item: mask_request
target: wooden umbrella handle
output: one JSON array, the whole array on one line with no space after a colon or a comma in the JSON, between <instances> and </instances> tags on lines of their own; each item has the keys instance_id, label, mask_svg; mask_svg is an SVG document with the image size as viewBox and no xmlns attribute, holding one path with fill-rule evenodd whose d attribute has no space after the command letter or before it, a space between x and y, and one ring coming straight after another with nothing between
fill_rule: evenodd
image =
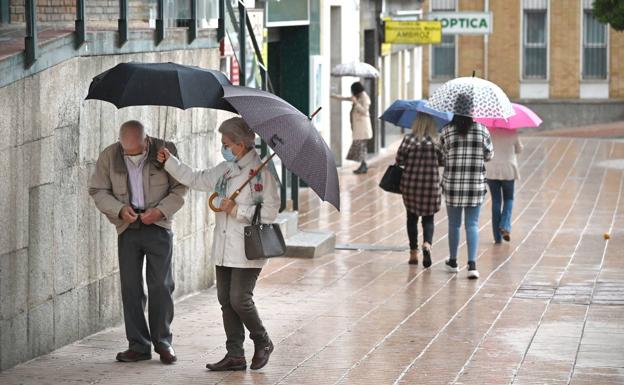
<instances>
[{"instance_id":1,"label":"wooden umbrella handle","mask_svg":"<svg viewBox=\"0 0 624 385\"><path fill-rule=\"evenodd\" d=\"M209 208L215 212L222 212L223 210L218 207L214 205L214 200L220 195L216 192L214 192L209 198L208 202ZM229 199L235 201L237 197L240 193L240 190L237 190L231 195Z\"/></svg>"},{"instance_id":2,"label":"wooden umbrella handle","mask_svg":"<svg viewBox=\"0 0 624 385\"><path fill-rule=\"evenodd\" d=\"M251 182L252 179L256 177L256 176L268 163L277 153L273 153L270 157L263 162L250 176L229 198L230 200L235 201L238 196L246 185ZM220 195L215 191L209 198L208 205L211 210L215 212L221 212L224 211L214 205L214 200Z\"/></svg>"}]
</instances>

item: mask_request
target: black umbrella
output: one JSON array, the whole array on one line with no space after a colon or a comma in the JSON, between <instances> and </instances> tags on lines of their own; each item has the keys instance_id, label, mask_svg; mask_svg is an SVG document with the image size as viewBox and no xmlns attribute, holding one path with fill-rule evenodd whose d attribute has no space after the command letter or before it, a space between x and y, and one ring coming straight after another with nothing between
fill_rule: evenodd
<instances>
[{"instance_id":1,"label":"black umbrella","mask_svg":"<svg viewBox=\"0 0 624 385\"><path fill-rule=\"evenodd\" d=\"M340 207L340 196L338 175L334 155L308 117L303 114L290 104L273 94L263 91L246 87L224 86L224 99L230 103L248 124L274 151L286 167L300 178L318 194L320 198L330 203L339 210Z\"/></svg>"},{"instance_id":2,"label":"black umbrella","mask_svg":"<svg viewBox=\"0 0 624 385\"><path fill-rule=\"evenodd\" d=\"M176 107L182 109L197 107L212 108L236 112L232 106L222 98L224 85L232 85L225 75L219 71L170 63L150 63L130 62L119 64L93 78L86 99L95 99L110 102L118 108L147 105Z\"/></svg>"}]
</instances>

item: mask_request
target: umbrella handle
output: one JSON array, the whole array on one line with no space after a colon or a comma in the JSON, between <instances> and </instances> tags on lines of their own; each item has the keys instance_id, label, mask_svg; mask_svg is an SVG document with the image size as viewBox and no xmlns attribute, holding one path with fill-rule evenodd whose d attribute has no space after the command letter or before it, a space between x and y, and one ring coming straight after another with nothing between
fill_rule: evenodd
<instances>
[{"instance_id":1,"label":"umbrella handle","mask_svg":"<svg viewBox=\"0 0 624 385\"><path fill-rule=\"evenodd\" d=\"M217 212L222 212L223 210L218 207L214 205L214 200L220 195L216 192L215 192L209 197L208 204L209 207L212 211ZM240 194L240 190L237 190L231 195L229 199L235 201L237 197Z\"/></svg>"},{"instance_id":2,"label":"umbrella handle","mask_svg":"<svg viewBox=\"0 0 624 385\"><path fill-rule=\"evenodd\" d=\"M244 187L251 182L252 179L256 177L261 170L267 165L276 154L275 152L270 156L255 170L254 170L246 181L228 198L234 202ZM211 210L215 212L221 212L224 211L214 205L214 200L220 195L215 191L209 198L208 205Z\"/></svg>"}]
</instances>

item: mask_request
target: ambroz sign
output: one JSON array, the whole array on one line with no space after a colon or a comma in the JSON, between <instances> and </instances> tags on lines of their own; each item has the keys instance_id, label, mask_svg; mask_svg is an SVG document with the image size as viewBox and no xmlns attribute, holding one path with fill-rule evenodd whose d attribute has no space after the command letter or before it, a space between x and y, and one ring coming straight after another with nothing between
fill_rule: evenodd
<instances>
[{"instance_id":1,"label":"ambroz sign","mask_svg":"<svg viewBox=\"0 0 624 385\"><path fill-rule=\"evenodd\" d=\"M389 44L439 44L441 41L441 33L442 27L440 21L403 21L385 20L385 26L384 43Z\"/></svg>"},{"instance_id":2,"label":"ambroz sign","mask_svg":"<svg viewBox=\"0 0 624 385\"><path fill-rule=\"evenodd\" d=\"M448 35L452 34L471 35L492 34L492 14L488 12L434 12L429 14L428 18L431 20L439 20L442 24L442 34Z\"/></svg>"}]
</instances>

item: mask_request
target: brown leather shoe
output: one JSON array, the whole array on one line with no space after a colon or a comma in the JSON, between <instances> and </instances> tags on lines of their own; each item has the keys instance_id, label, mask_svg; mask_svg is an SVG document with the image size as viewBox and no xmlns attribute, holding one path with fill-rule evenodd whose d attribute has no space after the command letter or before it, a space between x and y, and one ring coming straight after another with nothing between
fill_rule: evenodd
<instances>
[{"instance_id":1,"label":"brown leather shoe","mask_svg":"<svg viewBox=\"0 0 624 385\"><path fill-rule=\"evenodd\" d=\"M174 350L171 346L167 347L163 347L154 350L160 355L160 361L164 364L172 364L177 361L177 357Z\"/></svg>"},{"instance_id":2,"label":"brown leather shoe","mask_svg":"<svg viewBox=\"0 0 624 385\"><path fill-rule=\"evenodd\" d=\"M252 364L250 365L250 369L257 370L262 368L267 365L270 356L274 350L274 346L272 342L269 342L269 345L261 349L256 349L256 350L252 359Z\"/></svg>"},{"instance_id":3,"label":"brown leather shoe","mask_svg":"<svg viewBox=\"0 0 624 385\"><path fill-rule=\"evenodd\" d=\"M206 368L212 371L242 371L246 370L247 366L245 357L235 357L226 355L222 360L216 363L212 364L206 364Z\"/></svg>"},{"instance_id":4,"label":"brown leather shoe","mask_svg":"<svg viewBox=\"0 0 624 385\"><path fill-rule=\"evenodd\" d=\"M116 360L122 362L136 362L146 360L151 360L152 356L151 357L151 353L142 353L130 350L126 350L126 351L118 353L116 357Z\"/></svg>"}]
</instances>

